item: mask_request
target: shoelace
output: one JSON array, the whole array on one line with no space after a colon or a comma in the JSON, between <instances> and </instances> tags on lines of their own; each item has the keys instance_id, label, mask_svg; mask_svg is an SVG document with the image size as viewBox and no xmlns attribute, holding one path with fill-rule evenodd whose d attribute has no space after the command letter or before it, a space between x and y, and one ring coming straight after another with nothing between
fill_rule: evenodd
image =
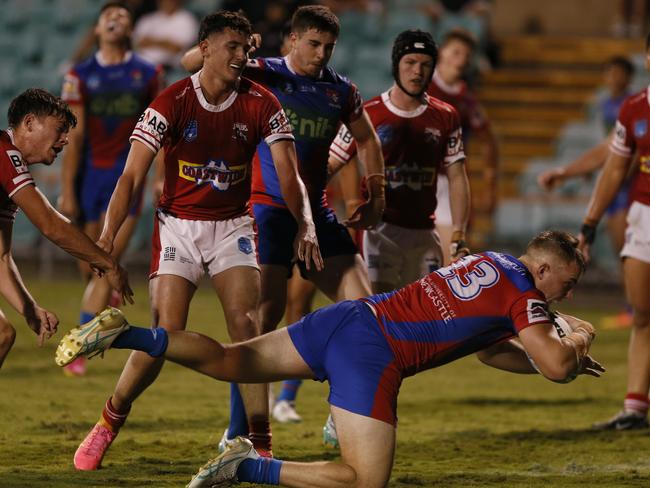
<instances>
[{"instance_id":1,"label":"shoelace","mask_svg":"<svg viewBox=\"0 0 650 488\"><path fill-rule=\"evenodd\" d=\"M112 433L107 429L102 429L97 431L95 435L90 436L88 444L84 446L84 451L88 454L94 455L101 453L101 448L102 446L111 442Z\"/></svg>"}]
</instances>

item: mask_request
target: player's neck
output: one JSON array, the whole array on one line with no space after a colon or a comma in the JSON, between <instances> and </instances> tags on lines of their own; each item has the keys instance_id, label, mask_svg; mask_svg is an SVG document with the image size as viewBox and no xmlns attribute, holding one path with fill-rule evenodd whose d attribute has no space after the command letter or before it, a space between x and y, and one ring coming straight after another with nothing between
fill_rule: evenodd
<instances>
[{"instance_id":1,"label":"player's neck","mask_svg":"<svg viewBox=\"0 0 650 488\"><path fill-rule=\"evenodd\" d=\"M405 111L409 112L417 109L424 103L423 99L423 95L416 97L411 96L406 93L400 88L395 84L394 84L389 93L389 97L392 104L399 109Z\"/></svg>"},{"instance_id":2,"label":"player's neck","mask_svg":"<svg viewBox=\"0 0 650 488\"><path fill-rule=\"evenodd\" d=\"M213 105L219 105L226 101L228 98L237 87L239 80L237 82L233 83L225 81L215 76L208 76L203 69L199 75L199 83L204 96L207 102Z\"/></svg>"},{"instance_id":3,"label":"player's neck","mask_svg":"<svg viewBox=\"0 0 650 488\"><path fill-rule=\"evenodd\" d=\"M461 80L455 74L454 70L447 69L443 66L437 66L435 72L435 77L440 81L449 88L455 88Z\"/></svg>"},{"instance_id":4,"label":"player's neck","mask_svg":"<svg viewBox=\"0 0 650 488\"><path fill-rule=\"evenodd\" d=\"M110 65L121 64L124 60L126 55L129 50L127 46L123 43L117 44L106 44L101 45L99 49L98 53L101 59L101 63L105 65Z\"/></svg>"}]
</instances>

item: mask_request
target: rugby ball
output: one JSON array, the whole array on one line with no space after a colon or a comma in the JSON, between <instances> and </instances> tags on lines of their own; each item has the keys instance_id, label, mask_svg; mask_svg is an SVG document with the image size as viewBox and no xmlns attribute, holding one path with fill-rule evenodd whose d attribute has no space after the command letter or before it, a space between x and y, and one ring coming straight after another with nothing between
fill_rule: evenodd
<instances>
[{"instance_id":1,"label":"rugby ball","mask_svg":"<svg viewBox=\"0 0 650 488\"><path fill-rule=\"evenodd\" d=\"M551 314L552 322L555 328L558 337L563 338L567 336L573 332L573 330L569 324L565 319L560 316L556 314ZM555 381L553 382L562 383L568 383L574 380L577 376L577 374L572 374L563 380ZM531 357L526 353L526 355L531 365L541 374L539 369Z\"/></svg>"}]
</instances>

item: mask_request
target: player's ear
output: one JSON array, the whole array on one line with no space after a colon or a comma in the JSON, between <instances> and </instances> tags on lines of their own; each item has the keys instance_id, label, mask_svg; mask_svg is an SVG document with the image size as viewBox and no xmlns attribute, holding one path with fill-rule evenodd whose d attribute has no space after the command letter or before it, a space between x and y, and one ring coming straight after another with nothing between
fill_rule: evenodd
<instances>
[{"instance_id":1,"label":"player's ear","mask_svg":"<svg viewBox=\"0 0 650 488\"><path fill-rule=\"evenodd\" d=\"M21 123L27 130L27 131L31 132L34 128L35 116L33 113L29 113L24 116L24 117Z\"/></svg>"},{"instance_id":2,"label":"player's ear","mask_svg":"<svg viewBox=\"0 0 650 488\"><path fill-rule=\"evenodd\" d=\"M207 52L209 43L207 39L207 38L199 42L198 46L203 57L205 57L205 56Z\"/></svg>"},{"instance_id":3,"label":"player's ear","mask_svg":"<svg viewBox=\"0 0 650 488\"><path fill-rule=\"evenodd\" d=\"M550 270L550 266L548 262L546 261L542 261L538 266L536 271L538 276L539 280L546 278Z\"/></svg>"}]
</instances>

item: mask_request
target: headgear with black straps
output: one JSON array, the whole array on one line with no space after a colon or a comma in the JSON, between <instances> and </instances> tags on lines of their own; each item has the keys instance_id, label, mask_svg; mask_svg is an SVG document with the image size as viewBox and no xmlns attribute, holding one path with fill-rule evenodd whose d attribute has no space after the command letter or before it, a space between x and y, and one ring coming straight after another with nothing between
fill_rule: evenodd
<instances>
[{"instance_id":1,"label":"headgear with black straps","mask_svg":"<svg viewBox=\"0 0 650 488\"><path fill-rule=\"evenodd\" d=\"M403 87L399 78L399 62L404 55L415 53L426 54L432 56L434 66L437 60L438 49L431 35L427 32L417 29L412 29L401 32L394 41L392 52L392 69L394 78L398 86L406 93L415 97L419 97L425 91L426 87L419 93L415 94L410 93Z\"/></svg>"}]
</instances>

